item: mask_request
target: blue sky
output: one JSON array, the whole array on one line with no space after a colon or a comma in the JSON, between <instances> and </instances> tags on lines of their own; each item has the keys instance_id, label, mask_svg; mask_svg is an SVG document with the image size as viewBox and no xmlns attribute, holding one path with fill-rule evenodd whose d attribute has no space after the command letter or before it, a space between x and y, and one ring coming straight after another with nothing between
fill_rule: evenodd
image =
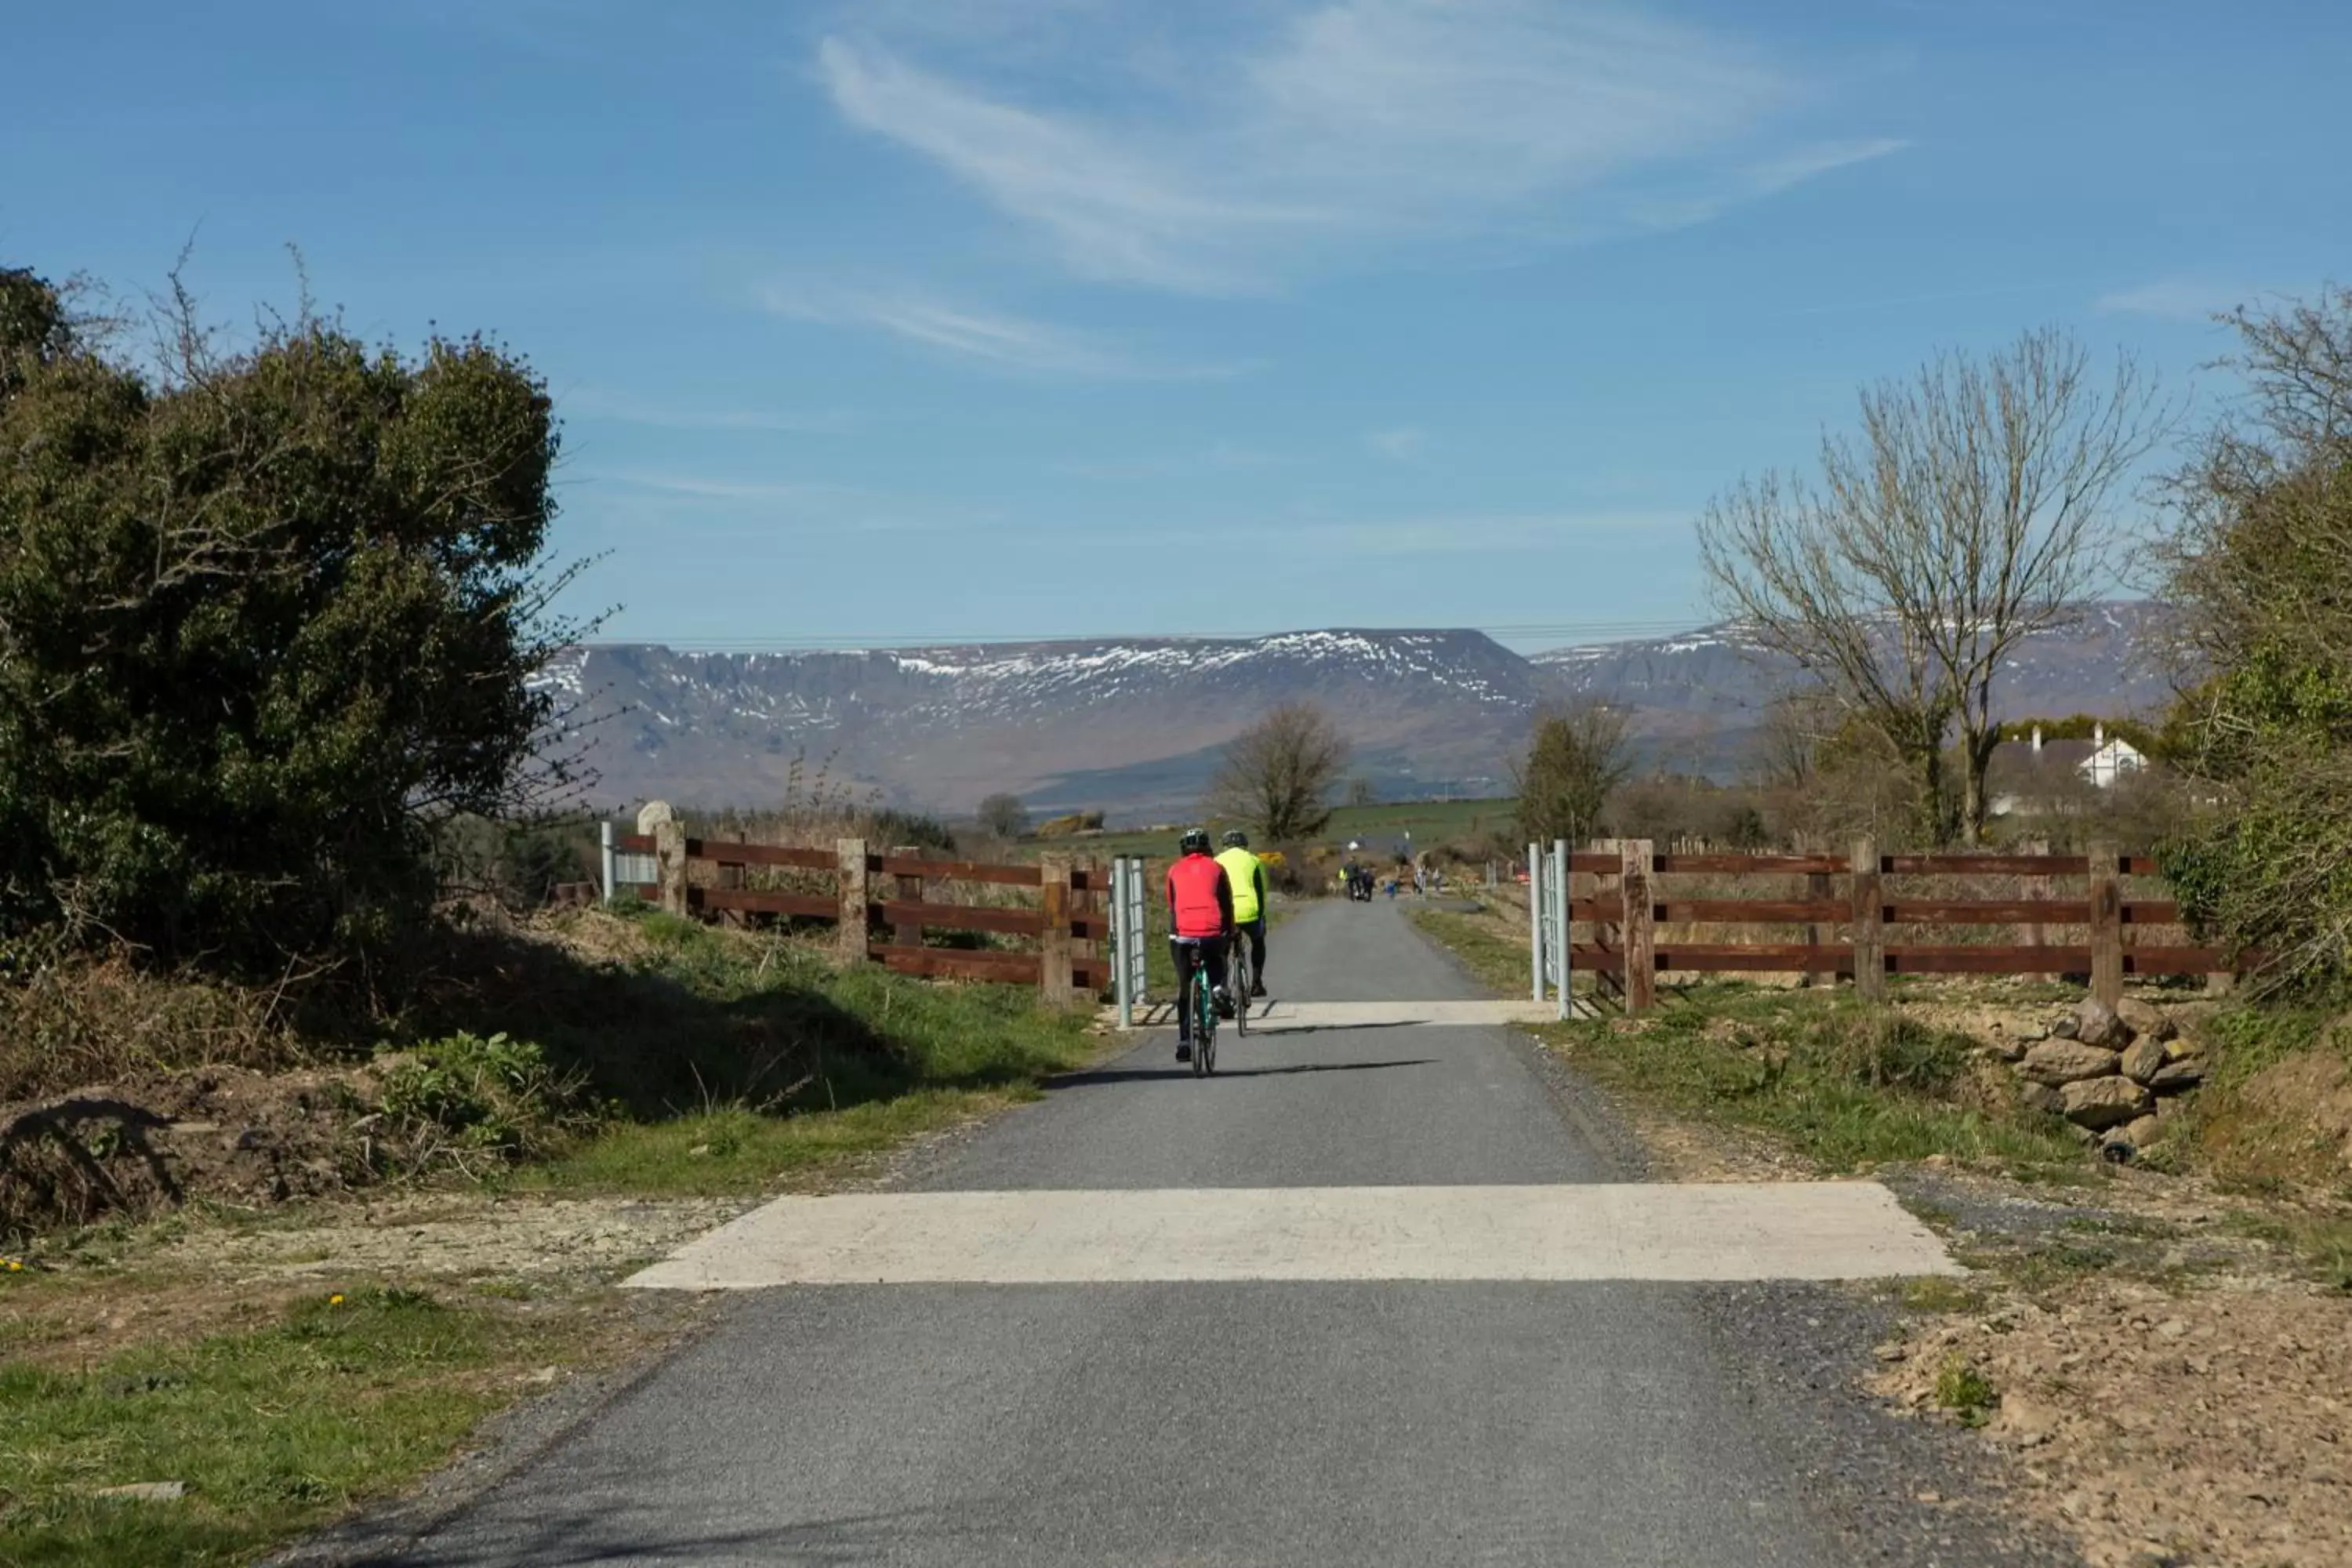
<instances>
[{"instance_id":1,"label":"blue sky","mask_svg":"<svg viewBox=\"0 0 2352 1568\"><path fill-rule=\"evenodd\" d=\"M2214 393L2211 310L2351 275L2352 6L2331 0L1764 0L1649 6L1522 0L813 0L767 5L523 0L162 5L86 0L12 19L11 105L0 142L0 258L133 287L155 284L193 234L193 282L224 316L295 292L286 246L301 248L315 294L366 333L413 344L434 324L500 334L547 374L566 421L560 550L601 555L572 607L621 605L605 635L712 646L1359 626L1488 626L1527 647L1706 618L1690 544L1693 513L1745 470L1801 461L1864 382L2051 321L2146 356L2176 391Z\"/></svg>"}]
</instances>

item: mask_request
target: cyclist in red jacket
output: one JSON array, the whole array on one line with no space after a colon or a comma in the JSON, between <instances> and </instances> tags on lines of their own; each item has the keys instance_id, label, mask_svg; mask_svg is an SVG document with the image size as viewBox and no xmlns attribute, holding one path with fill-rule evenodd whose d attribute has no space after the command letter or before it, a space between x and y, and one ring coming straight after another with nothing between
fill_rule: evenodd
<instances>
[{"instance_id":1,"label":"cyclist in red jacket","mask_svg":"<svg viewBox=\"0 0 2352 1568\"><path fill-rule=\"evenodd\" d=\"M1234 930L1234 893L1226 870L1212 856L1209 836L1204 829L1187 829L1180 843L1180 858L1169 869L1166 889L1170 915L1171 945L1175 965L1179 1036L1176 1055L1178 1061L1191 1060L1192 1032L1192 979L1199 967L1205 965L1214 992L1221 999L1224 993L1226 943Z\"/></svg>"}]
</instances>

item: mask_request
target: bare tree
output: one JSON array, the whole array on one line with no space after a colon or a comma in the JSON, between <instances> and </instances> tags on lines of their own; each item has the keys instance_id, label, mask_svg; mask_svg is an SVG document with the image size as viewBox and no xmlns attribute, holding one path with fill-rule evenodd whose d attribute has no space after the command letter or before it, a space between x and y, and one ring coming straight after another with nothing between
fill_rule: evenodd
<instances>
[{"instance_id":1,"label":"bare tree","mask_svg":"<svg viewBox=\"0 0 2352 1568\"><path fill-rule=\"evenodd\" d=\"M1252 822L1270 842L1282 843L1318 833L1331 816L1330 793L1349 763L1349 747L1334 722L1318 706L1301 702L1274 708L1228 745L1223 763L1212 781L1206 805L1211 816Z\"/></svg>"},{"instance_id":2,"label":"bare tree","mask_svg":"<svg viewBox=\"0 0 2352 1568\"><path fill-rule=\"evenodd\" d=\"M1018 837L1028 830L1031 816L1019 796L1007 793L991 794L982 800L977 809L977 819L984 829L999 838L1010 839Z\"/></svg>"},{"instance_id":3,"label":"bare tree","mask_svg":"<svg viewBox=\"0 0 2352 1568\"><path fill-rule=\"evenodd\" d=\"M1943 754L1948 730L1958 726L1962 779L1956 827L1968 844L1980 842L1986 816L1985 772L1999 739L1992 710L1999 675L2021 639L2069 624L2111 579L2119 529L2108 500L2162 437L2168 422L2148 378L2127 353L2100 374L2082 343L2060 331L2040 329L1982 361L1960 352L1937 355L1907 381L1889 381L1863 392L1858 432L1823 437L1817 482L1769 475L1742 484L1710 506L1698 526L1702 556L1720 607L1822 683L1834 700L1878 727L1916 774L1942 837L1953 825L1943 808Z\"/></svg>"},{"instance_id":4,"label":"bare tree","mask_svg":"<svg viewBox=\"0 0 2352 1568\"><path fill-rule=\"evenodd\" d=\"M1630 773L1624 716L1616 710L1589 702L1571 707L1539 709L1528 754L1511 766L1520 828L1533 839L1547 843L1562 838L1578 845L1596 834L1606 804Z\"/></svg>"}]
</instances>

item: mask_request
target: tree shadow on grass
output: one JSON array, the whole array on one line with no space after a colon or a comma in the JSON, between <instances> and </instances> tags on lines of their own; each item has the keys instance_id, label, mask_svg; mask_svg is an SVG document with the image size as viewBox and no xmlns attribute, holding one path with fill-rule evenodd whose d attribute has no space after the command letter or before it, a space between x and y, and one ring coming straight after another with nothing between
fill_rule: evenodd
<instances>
[{"instance_id":1,"label":"tree shadow on grass","mask_svg":"<svg viewBox=\"0 0 2352 1568\"><path fill-rule=\"evenodd\" d=\"M781 974L754 974L748 962L704 990L656 967L593 960L559 944L504 931L454 932L437 959L434 982L403 1022L410 1034L425 1037L463 1029L481 1036L499 1031L540 1044L552 1068L583 1080L592 1093L646 1121L740 1101L771 1112L809 1108L842 1108L892 1098L919 1088L977 1089L1028 1080L1034 1069L1013 1050L987 1056L962 1070L942 1072L917 1047L876 1020L845 1007L809 980L805 959L786 964Z\"/></svg>"}]
</instances>

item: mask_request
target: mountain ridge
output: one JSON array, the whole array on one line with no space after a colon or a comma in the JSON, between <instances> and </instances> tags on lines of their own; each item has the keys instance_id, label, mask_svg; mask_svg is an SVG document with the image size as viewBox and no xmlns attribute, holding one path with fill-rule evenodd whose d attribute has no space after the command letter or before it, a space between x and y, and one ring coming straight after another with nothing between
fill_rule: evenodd
<instances>
[{"instance_id":1,"label":"mountain ridge","mask_svg":"<svg viewBox=\"0 0 2352 1568\"><path fill-rule=\"evenodd\" d=\"M1386 795L1501 793L1533 710L1547 700L1601 700L1624 709L1641 761L1721 775L1736 771L1774 696L1795 674L1729 625L1670 637L1583 645L1521 656L1475 629L1319 628L1254 637L1147 637L775 653L701 653L647 644L596 644L564 650L539 681L595 719L584 732L596 804L614 806L652 797L708 805L772 803L820 767L834 784L921 809L958 815L990 793L1015 793L1039 812L1085 808L1131 816L1178 809L1195 803L1225 742L1279 702L1313 701L1328 710L1355 744L1359 769ZM2139 711L2160 700L2161 611L2141 603L2096 605L2079 626L2027 641L2005 673L2004 714Z\"/></svg>"}]
</instances>

